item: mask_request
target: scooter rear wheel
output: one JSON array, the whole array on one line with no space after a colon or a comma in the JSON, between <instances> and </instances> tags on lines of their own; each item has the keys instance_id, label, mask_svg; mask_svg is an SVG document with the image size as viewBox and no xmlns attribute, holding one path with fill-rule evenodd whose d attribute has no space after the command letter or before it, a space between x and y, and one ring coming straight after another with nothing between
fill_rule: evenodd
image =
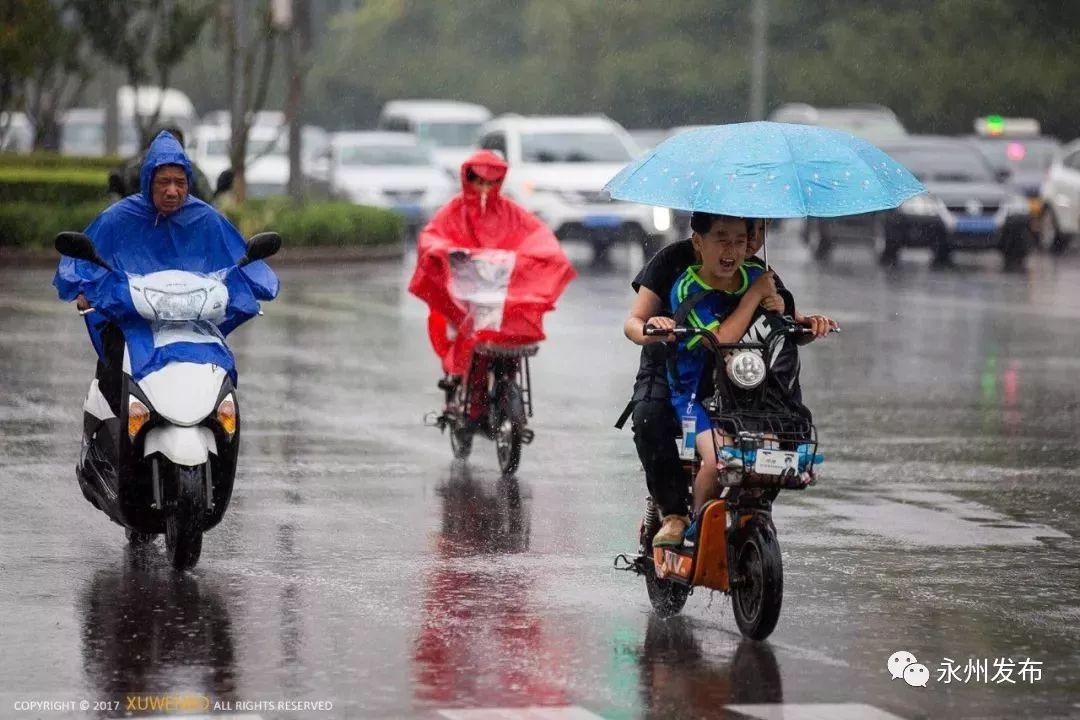
<instances>
[{"instance_id":1,"label":"scooter rear wheel","mask_svg":"<svg viewBox=\"0 0 1080 720\"><path fill-rule=\"evenodd\" d=\"M744 636L756 640L763 640L773 632L779 619L783 594L783 581L782 562L779 544L771 529L752 526L745 531L735 550L735 577L737 581L732 590L732 605L737 625Z\"/></svg>"},{"instance_id":2,"label":"scooter rear wheel","mask_svg":"<svg viewBox=\"0 0 1080 720\"><path fill-rule=\"evenodd\" d=\"M204 471L202 467L175 466L176 507L166 520L166 547L168 556L173 567L180 570L193 568L199 560L201 553L203 531L202 526L206 504Z\"/></svg>"}]
</instances>

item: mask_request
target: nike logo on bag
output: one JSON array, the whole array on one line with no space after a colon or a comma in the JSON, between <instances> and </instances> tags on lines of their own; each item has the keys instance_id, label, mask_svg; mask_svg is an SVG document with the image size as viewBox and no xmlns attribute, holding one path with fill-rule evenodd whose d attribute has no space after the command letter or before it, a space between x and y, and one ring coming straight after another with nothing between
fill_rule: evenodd
<instances>
[{"instance_id":1,"label":"nike logo on bag","mask_svg":"<svg viewBox=\"0 0 1080 720\"><path fill-rule=\"evenodd\" d=\"M744 343L757 343L766 344L772 332L766 316L760 314L757 319L751 326L741 340ZM782 337L776 344L769 366L771 369L780 355L786 342L786 337ZM760 355L762 351L754 350L752 351Z\"/></svg>"}]
</instances>

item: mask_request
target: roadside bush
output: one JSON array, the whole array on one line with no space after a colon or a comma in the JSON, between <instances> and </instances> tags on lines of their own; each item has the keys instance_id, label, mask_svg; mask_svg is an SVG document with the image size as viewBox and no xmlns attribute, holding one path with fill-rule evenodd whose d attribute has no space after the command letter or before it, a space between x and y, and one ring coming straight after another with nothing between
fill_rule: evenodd
<instances>
[{"instance_id":1,"label":"roadside bush","mask_svg":"<svg viewBox=\"0 0 1080 720\"><path fill-rule=\"evenodd\" d=\"M59 168L23 166L0 166L0 204L16 202L34 202L63 204L67 205L95 201L104 201L107 194L108 172L102 169Z\"/></svg>"},{"instance_id":2,"label":"roadside bush","mask_svg":"<svg viewBox=\"0 0 1080 720\"><path fill-rule=\"evenodd\" d=\"M0 202L0 247L7 248L16 247L26 249L47 249L52 247L56 233L67 230L83 231L106 205L103 201L74 204L45 204L33 202Z\"/></svg>"},{"instance_id":3,"label":"roadside bush","mask_svg":"<svg viewBox=\"0 0 1080 720\"><path fill-rule=\"evenodd\" d=\"M40 151L27 154L4 152L0 153L0 168L15 167L50 168L99 170L105 172L120 165L123 161L117 156L92 157L74 156L65 156L54 152Z\"/></svg>"},{"instance_id":4,"label":"roadside bush","mask_svg":"<svg viewBox=\"0 0 1080 720\"><path fill-rule=\"evenodd\" d=\"M248 200L244 205L224 209L227 216L238 227L245 238L262 231L272 230L280 234L286 247L334 246L342 247L390 245L401 241L402 223L399 216L385 209L362 206L340 201L308 202L295 207L285 198Z\"/></svg>"}]
</instances>

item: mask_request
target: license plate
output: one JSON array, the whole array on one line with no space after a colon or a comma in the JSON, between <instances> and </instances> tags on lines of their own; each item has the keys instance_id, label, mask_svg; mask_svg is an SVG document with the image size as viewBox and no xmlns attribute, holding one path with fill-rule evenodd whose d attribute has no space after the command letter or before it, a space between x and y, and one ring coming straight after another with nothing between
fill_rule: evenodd
<instances>
[{"instance_id":1,"label":"license plate","mask_svg":"<svg viewBox=\"0 0 1080 720\"><path fill-rule=\"evenodd\" d=\"M590 215L585 217L582 224L586 227L591 228L611 228L620 226L623 219L617 216L599 215Z\"/></svg>"},{"instance_id":2,"label":"license plate","mask_svg":"<svg viewBox=\"0 0 1080 720\"><path fill-rule=\"evenodd\" d=\"M798 473L798 454L795 452L764 449L757 450L754 468L755 472L761 475L778 475L782 476L786 474L794 475Z\"/></svg>"},{"instance_id":3,"label":"license plate","mask_svg":"<svg viewBox=\"0 0 1080 720\"><path fill-rule=\"evenodd\" d=\"M400 214L409 217L415 217L421 215L421 207L417 205L406 204L402 205L398 205L394 206L394 210Z\"/></svg>"},{"instance_id":4,"label":"license plate","mask_svg":"<svg viewBox=\"0 0 1080 720\"><path fill-rule=\"evenodd\" d=\"M958 218L956 222L955 231L962 233L991 233L995 228L995 221L991 215L986 217L974 217Z\"/></svg>"}]
</instances>

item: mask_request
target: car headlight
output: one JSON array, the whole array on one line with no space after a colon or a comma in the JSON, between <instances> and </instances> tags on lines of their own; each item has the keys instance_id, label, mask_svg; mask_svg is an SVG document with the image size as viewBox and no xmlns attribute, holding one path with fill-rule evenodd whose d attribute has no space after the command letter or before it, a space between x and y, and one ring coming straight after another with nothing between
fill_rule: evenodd
<instances>
[{"instance_id":1,"label":"car headlight","mask_svg":"<svg viewBox=\"0 0 1080 720\"><path fill-rule=\"evenodd\" d=\"M654 207L652 212L654 229L660 233L666 232L670 229L672 222L672 214L670 208Z\"/></svg>"},{"instance_id":2,"label":"car headlight","mask_svg":"<svg viewBox=\"0 0 1080 720\"><path fill-rule=\"evenodd\" d=\"M743 389L753 389L762 383L766 374L766 367L763 358L756 353L748 350L734 352L728 359L726 365L727 375L735 385Z\"/></svg>"},{"instance_id":3,"label":"car headlight","mask_svg":"<svg viewBox=\"0 0 1080 720\"><path fill-rule=\"evenodd\" d=\"M937 199L929 195L924 194L913 197L901 204L899 208L900 212L907 215L922 216L935 216L940 214L941 206L941 202Z\"/></svg>"},{"instance_id":4,"label":"car headlight","mask_svg":"<svg viewBox=\"0 0 1080 720\"><path fill-rule=\"evenodd\" d=\"M1010 195L1003 204L1003 212L1007 215L1027 215L1031 214L1032 208L1028 198L1018 194L1016 195Z\"/></svg>"}]
</instances>

